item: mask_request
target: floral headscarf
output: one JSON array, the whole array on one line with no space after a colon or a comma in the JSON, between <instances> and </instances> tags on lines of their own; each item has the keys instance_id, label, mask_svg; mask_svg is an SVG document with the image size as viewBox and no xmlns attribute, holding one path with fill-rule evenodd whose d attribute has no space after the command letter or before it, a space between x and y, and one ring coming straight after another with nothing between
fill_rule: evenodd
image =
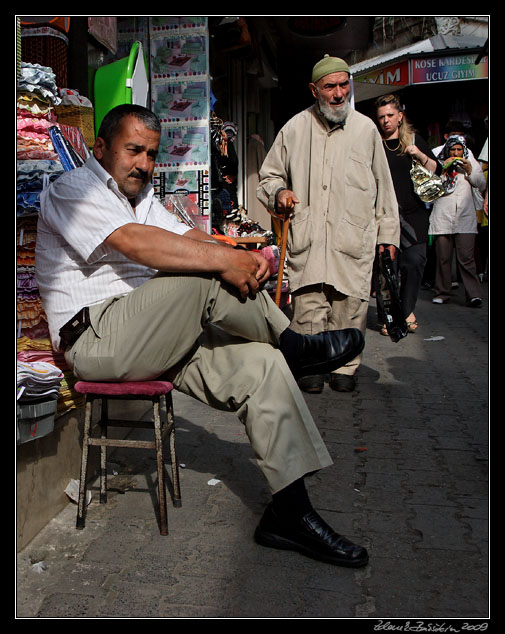
<instances>
[{"instance_id":1,"label":"floral headscarf","mask_svg":"<svg viewBox=\"0 0 505 634\"><path fill-rule=\"evenodd\" d=\"M450 158L450 150L453 146L457 144L463 146L463 157L468 159L468 149L466 144L466 140L463 136L459 135L451 135L447 140L440 153L438 157L444 161Z\"/></svg>"},{"instance_id":2,"label":"floral headscarf","mask_svg":"<svg viewBox=\"0 0 505 634\"><path fill-rule=\"evenodd\" d=\"M441 163L445 164L448 159L450 159L450 149L455 145L461 145L463 149L463 158L468 158L469 154L465 138L460 135L452 135L447 140L438 157ZM459 171L457 165L458 164L450 164L444 171L445 178L444 183L444 188L447 195L453 192L455 188Z\"/></svg>"}]
</instances>

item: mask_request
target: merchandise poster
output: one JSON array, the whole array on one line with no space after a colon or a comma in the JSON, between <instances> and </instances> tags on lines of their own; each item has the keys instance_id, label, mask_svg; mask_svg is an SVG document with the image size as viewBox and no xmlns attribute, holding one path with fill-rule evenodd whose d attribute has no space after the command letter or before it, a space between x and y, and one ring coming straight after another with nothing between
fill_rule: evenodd
<instances>
[{"instance_id":1,"label":"merchandise poster","mask_svg":"<svg viewBox=\"0 0 505 634\"><path fill-rule=\"evenodd\" d=\"M126 17L122 16L117 18L117 30L116 55L109 60L106 56L105 63L109 63L128 56L132 46L135 41L141 41L145 56L149 48L149 26L147 17Z\"/></svg>"},{"instance_id":2,"label":"merchandise poster","mask_svg":"<svg viewBox=\"0 0 505 634\"><path fill-rule=\"evenodd\" d=\"M174 80L169 82L157 83L152 86L152 95L153 109L162 123L173 123L203 121L206 126L208 121L209 107L208 83L205 79L193 81L178 81Z\"/></svg>"},{"instance_id":3,"label":"merchandise poster","mask_svg":"<svg viewBox=\"0 0 505 634\"><path fill-rule=\"evenodd\" d=\"M199 170L171 171L167 170L155 170L153 181L155 192L163 204L167 203L167 198L172 194L176 194L188 198L197 205L201 213L201 219L207 232L211 233L209 191L210 193L209 180L209 169Z\"/></svg>"},{"instance_id":4,"label":"merchandise poster","mask_svg":"<svg viewBox=\"0 0 505 634\"><path fill-rule=\"evenodd\" d=\"M151 33L151 70L153 82L159 79L204 76L208 76L208 63L207 34L186 32L185 34L175 34L171 30L169 35Z\"/></svg>"},{"instance_id":5,"label":"merchandise poster","mask_svg":"<svg viewBox=\"0 0 505 634\"><path fill-rule=\"evenodd\" d=\"M208 34L206 17L156 16L150 18L150 42L151 96L152 108L160 120L162 127L162 134L153 181L156 194L163 203L166 197L174 193L185 195L197 204L206 221L209 234L211 229L210 208L210 185L209 104L210 100L208 64Z\"/></svg>"},{"instance_id":6,"label":"merchandise poster","mask_svg":"<svg viewBox=\"0 0 505 634\"><path fill-rule=\"evenodd\" d=\"M183 33L187 31L191 32L200 30L204 33L207 28L207 16L151 16L150 25L150 30L152 34L165 33L172 31L176 31Z\"/></svg>"}]
</instances>

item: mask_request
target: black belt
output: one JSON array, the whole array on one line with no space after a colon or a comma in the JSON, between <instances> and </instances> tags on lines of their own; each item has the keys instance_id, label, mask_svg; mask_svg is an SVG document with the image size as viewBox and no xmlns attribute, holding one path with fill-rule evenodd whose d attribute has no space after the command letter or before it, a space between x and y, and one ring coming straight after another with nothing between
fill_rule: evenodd
<instances>
[{"instance_id":1,"label":"black belt","mask_svg":"<svg viewBox=\"0 0 505 634\"><path fill-rule=\"evenodd\" d=\"M59 334L61 341L64 345L67 348L73 345L77 340L85 331L90 326L89 311L89 307L84 307L60 329Z\"/></svg>"}]
</instances>

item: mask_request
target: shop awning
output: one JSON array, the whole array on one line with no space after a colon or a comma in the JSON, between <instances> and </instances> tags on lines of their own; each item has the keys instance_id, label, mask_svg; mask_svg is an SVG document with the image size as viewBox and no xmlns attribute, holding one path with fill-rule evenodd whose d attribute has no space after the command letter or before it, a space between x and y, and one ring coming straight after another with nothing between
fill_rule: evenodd
<instances>
[{"instance_id":1,"label":"shop awning","mask_svg":"<svg viewBox=\"0 0 505 634\"><path fill-rule=\"evenodd\" d=\"M420 84L430 84L488 78L488 56L481 53L487 41L485 38L469 36L437 35L430 38L357 63L350 67L353 78L355 102L371 99L390 92L394 92L409 86Z\"/></svg>"}]
</instances>

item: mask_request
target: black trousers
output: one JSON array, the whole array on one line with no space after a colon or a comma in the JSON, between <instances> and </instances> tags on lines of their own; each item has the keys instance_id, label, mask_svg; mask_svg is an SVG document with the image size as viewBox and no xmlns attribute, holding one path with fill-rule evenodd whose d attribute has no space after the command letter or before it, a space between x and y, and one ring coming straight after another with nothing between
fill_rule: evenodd
<instances>
[{"instance_id":1,"label":"black trousers","mask_svg":"<svg viewBox=\"0 0 505 634\"><path fill-rule=\"evenodd\" d=\"M400 286L400 297L402 305L403 314L405 318L414 312L420 288L427 259L427 247L426 243L418 243L400 251L399 250L393 263L399 278ZM384 313L380 293L377 292L377 309L378 323L383 324L385 323ZM378 260L376 257L375 270L374 275L377 280L378 272ZM375 289L379 290L377 284Z\"/></svg>"}]
</instances>

